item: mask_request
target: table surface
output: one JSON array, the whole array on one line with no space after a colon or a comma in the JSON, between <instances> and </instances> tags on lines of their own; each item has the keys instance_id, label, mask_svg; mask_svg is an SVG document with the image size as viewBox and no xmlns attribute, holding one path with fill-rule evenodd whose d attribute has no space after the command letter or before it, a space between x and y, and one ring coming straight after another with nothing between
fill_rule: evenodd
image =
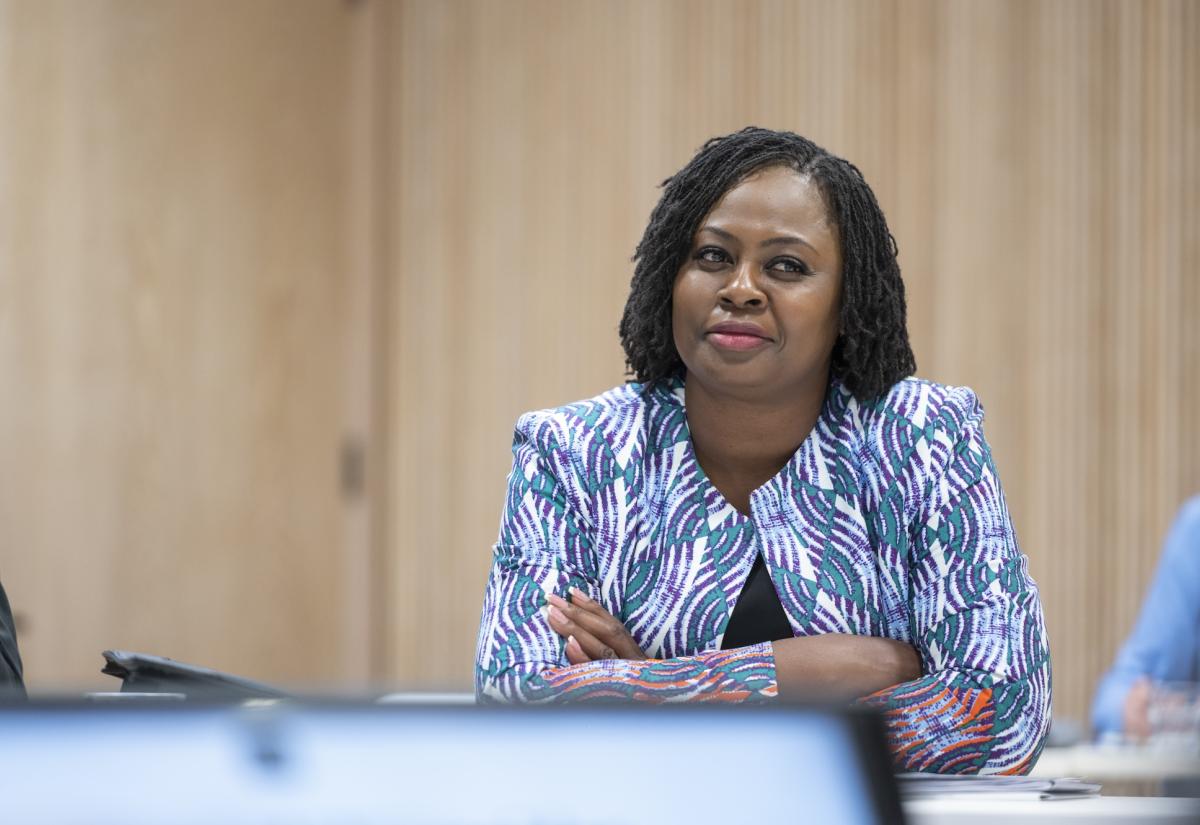
<instances>
[{"instance_id":1,"label":"table surface","mask_svg":"<svg viewBox=\"0 0 1200 825\"><path fill-rule=\"evenodd\" d=\"M1157 823L1161 825L1195 825L1200 819L1200 799L1149 797L1100 797L1058 801L973 799L959 797L922 799L906 801L903 805L911 825L949 825L966 822L970 825L1030 825L1096 822L1112 825L1119 823Z\"/></svg>"},{"instance_id":2,"label":"table surface","mask_svg":"<svg viewBox=\"0 0 1200 825\"><path fill-rule=\"evenodd\" d=\"M1200 754L1175 752L1149 747L1139 747L1088 744L1062 748L1046 748L1031 773L1035 777L1053 778L1071 776L1100 781L1111 780L1156 780L1200 777Z\"/></svg>"}]
</instances>

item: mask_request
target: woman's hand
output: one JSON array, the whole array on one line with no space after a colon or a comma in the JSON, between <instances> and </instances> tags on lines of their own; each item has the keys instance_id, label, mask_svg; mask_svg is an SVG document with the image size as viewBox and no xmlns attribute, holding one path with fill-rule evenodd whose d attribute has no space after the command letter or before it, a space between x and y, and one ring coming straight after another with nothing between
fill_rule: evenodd
<instances>
[{"instance_id":1,"label":"woman's hand","mask_svg":"<svg viewBox=\"0 0 1200 825\"><path fill-rule=\"evenodd\" d=\"M548 594L550 627L557 633L567 639L566 650L568 661L572 664L581 664L596 660L611 659L643 660L648 658L635 641L624 625L601 606L573 586L570 591L572 601L568 602L555 594Z\"/></svg>"}]
</instances>

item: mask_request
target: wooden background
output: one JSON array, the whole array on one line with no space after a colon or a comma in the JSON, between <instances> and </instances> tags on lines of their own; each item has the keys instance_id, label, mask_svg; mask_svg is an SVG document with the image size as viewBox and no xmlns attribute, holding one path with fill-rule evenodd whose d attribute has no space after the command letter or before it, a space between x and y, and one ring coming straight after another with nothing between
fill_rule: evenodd
<instances>
[{"instance_id":1,"label":"wooden background","mask_svg":"<svg viewBox=\"0 0 1200 825\"><path fill-rule=\"evenodd\" d=\"M1200 4L1193 2L955 2L951 0L888 2L342 2L49 2L0 0L0 387L0 574L20 615L31 687L91 684L102 646L142 647L271 680L357 688L391 685L468 689L478 610L508 469L511 427L520 411L590 396L623 380L616 328L638 239L661 182L708 137L752 123L798 131L857 163L875 189L899 242L920 376L975 387L989 412L986 426L1024 550L1042 590L1053 651L1056 714L1084 720L1094 683L1131 626L1173 511L1200 488L1200 112Z\"/></svg>"},{"instance_id":2,"label":"wooden background","mask_svg":"<svg viewBox=\"0 0 1200 825\"><path fill-rule=\"evenodd\" d=\"M354 437L364 403L349 388L353 348L351 110L346 93L355 75L351 18L342 4L145 2L0 2L0 388L0 574L19 618L19 637L31 689L114 686L98 673L104 648L147 650L277 680L340 681L341 670L366 671L368 626L354 595L367 565L367 545L344 542L362 508L338 493L339 448Z\"/></svg>"}]
</instances>

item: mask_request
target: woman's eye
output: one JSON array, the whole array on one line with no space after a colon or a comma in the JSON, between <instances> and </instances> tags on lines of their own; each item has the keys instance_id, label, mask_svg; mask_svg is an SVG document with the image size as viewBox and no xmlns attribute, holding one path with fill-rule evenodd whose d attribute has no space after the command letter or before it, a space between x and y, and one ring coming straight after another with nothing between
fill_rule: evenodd
<instances>
[{"instance_id":1,"label":"woman's eye","mask_svg":"<svg viewBox=\"0 0 1200 825\"><path fill-rule=\"evenodd\" d=\"M810 273L809 267L801 260L793 258L780 258L772 261L768 268L774 271L802 275Z\"/></svg>"},{"instance_id":2,"label":"woman's eye","mask_svg":"<svg viewBox=\"0 0 1200 825\"><path fill-rule=\"evenodd\" d=\"M697 251L694 257L698 260L709 263L724 263L728 257L724 251L715 247L704 247Z\"/></svg>"}]
</instances>

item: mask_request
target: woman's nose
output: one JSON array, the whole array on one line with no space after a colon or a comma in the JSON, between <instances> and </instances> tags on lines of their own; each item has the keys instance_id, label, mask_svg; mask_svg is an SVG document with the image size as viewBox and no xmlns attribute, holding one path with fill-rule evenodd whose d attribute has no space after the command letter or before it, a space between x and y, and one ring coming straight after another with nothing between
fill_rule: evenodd
<instances>
[{"instance_id":1,"label":"woman's nose","mask_svg":"<svg viewBox=\"0 0 1200 825\"><path fill-rule=\"evenodd\" d=\"M734 268L725 283L718 292L718 299L722 305L740 308L751 308L765 305L766 296L759 287L757 274L750 263L744 263Z\"/></svg>"}]
</instances>

